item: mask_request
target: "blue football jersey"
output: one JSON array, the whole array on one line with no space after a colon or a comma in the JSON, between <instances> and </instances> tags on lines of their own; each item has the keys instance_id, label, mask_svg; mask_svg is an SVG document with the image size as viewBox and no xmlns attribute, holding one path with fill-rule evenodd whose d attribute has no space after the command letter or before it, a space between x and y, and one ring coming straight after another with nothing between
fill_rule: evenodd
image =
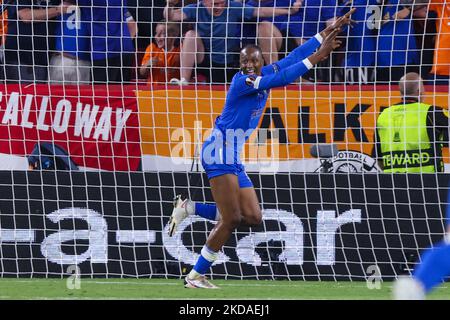
<instances>
[{"instance_id":1,"label":"blue football jersey","mask_svg":"<svg viewBox=\"0 0 450 320\"><path fill-rule=\"evenodd\" d=\"M236 157L238 157L243 146L251 134L256 128L263 113L268 97L271 88L284 86L289 84L309 70L312 66L308 61L303 60L308 57L316 50L320 43L314 36L303 45L297 48L285 58L271 65L263 67L260 76L254 75L246 75L239 71L233 78L226 97L225 105L221 114L215 121L215 132L221 132L225 142L234 147ZM234 144L229 141L230 137L235 137Z\"/></svg>"}]
</instances>

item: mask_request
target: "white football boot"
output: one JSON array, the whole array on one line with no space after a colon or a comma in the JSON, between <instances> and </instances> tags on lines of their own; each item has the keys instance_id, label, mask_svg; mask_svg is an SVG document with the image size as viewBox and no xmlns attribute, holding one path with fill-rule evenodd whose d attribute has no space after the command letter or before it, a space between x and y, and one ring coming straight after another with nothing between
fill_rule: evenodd
<instances>
[{"instance_id":1,"label":"white football boot","mask_svg":"<svg viewBox=\"0 0 450 320\"><path fill-rule=\"evenodd\" d=\"M188 275L184 280L184 284L185 288L192 288L211 289L219 289L219 287L209 282L205 276L199 276L193 279L190 279Z\"/></svg>"},{"instance_id":2,"label":"white football boot","mask_svg":"<svg viewBox=\"0 0 450 320\"><path fill-rule=\"evenodd\" d=\"M174 208L171 216L169 220L169 228L168 233L171 238L175 233L180 223L189 216L186 206L189 200L189 199L182 200L181 195L177 195L174 200Z\"/></svg>"},{"instance_id":3,"label":"white football boot","mask_svg":"<svg viewBox=\"0 0 450 320\"><path fill-rule=\"evenodd\" d=\"M413 278L409 277L399 277L394 283L392 292L394 300L425 300L425 295L426 297L425 291L421 284Z\"/></svg>"}]
</instances>

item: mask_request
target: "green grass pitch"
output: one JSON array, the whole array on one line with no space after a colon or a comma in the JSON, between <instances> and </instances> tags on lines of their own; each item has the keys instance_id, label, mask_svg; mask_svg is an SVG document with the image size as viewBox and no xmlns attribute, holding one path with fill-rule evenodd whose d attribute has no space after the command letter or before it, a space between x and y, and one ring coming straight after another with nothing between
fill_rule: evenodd
<instances>
[{"instance_id":1,"label":"green grass pitch","mask_svg":"<svg viewBox=\"0 0 450 320\"><path fill-rule=\"evenodd\" d=\"M392 282L383 282L380 289L368 289L365 282L324 282L302 281L268 281L246 280L217 280L213 282L220 286L220 290L184 289L181 280L151 279L81 279L80 288L71 290L67 288L67 279L0 279L0 299L161 299L165 300L170 299L174 300L191 299L236 299L245 300L288 299L339 300L343 299L354 300L391 299ZM433 292L428 299L450 299L450 284L445 284Z\"/></svg>"}]
</instances>

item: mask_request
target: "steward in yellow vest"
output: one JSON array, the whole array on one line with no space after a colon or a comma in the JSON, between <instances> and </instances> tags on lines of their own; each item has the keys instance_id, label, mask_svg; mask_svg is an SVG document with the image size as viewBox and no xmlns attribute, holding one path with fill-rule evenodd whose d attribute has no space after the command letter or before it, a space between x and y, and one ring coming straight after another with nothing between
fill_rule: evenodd
<instances>
[{"instance_id":1,"label":"steward in yellow vest","mask_svg":"<svg viewBox=\"0 0 450 320\"><path fill-rule=\"evenodd\" d=\"M442 149L443 145L448 139L449 120L447 110L437 107L422 103L424 90L423 81L417 73L409 73L400 79L400 92L403 97L403 101L382 111L378 118L376 128L376 155L380 166L384 172L399 173L422 173L443 172Z\"/></svg>"}]
</instances>

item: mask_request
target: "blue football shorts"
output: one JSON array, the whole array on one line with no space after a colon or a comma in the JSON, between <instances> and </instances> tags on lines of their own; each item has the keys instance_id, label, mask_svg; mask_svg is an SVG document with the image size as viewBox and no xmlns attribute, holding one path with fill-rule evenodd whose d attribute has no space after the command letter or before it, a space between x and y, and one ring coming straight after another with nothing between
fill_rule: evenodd
<instances>
[{"instance_id":1,"label":"blue football shorts","mask_svg":"<svg viewBox=\"0 0 450 320\"><path fill-rule=\"evenodd\" d=\"M213 178L227 174L233 174L237 176L240 189L241 188L246 188L253 187L253 184L247 174L244 166L237 160L238 156L236 155L230 161L226 161L225 157L226 157L224 150L227 148L221 148L222 156L215 159L215 150L208 149L207 147L213 143L211 140L206 140L203 145L202 152L202 165L206 173L209 180ZM205 149L212 154L209 155L204 154Z\"/></svg>"}]
</instances>

